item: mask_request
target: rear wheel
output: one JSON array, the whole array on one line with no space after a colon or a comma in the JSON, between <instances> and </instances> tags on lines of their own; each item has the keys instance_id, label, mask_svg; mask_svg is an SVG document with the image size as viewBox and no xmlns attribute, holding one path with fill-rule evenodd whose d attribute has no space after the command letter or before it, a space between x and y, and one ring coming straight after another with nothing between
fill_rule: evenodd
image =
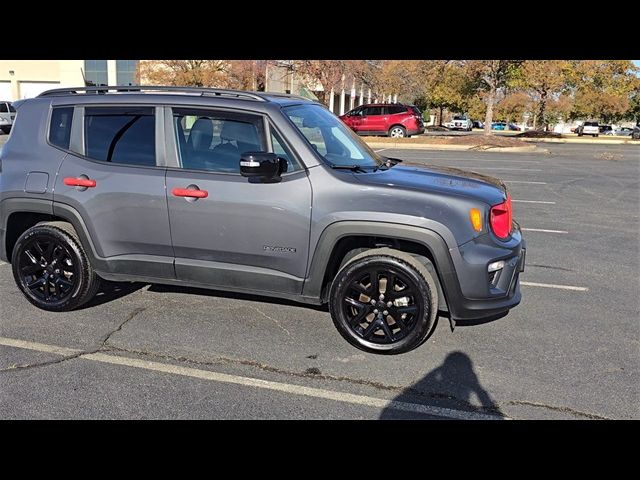
<instances>
[{"instance_id":1,"label":"rear wheel","mask_svg":"<svg viewBox=\"0 0 640 480\"><path fill-rule=\"evenodd\" d=\"M428 337L434 326L438 308L437 288L434 280L428 269L412 256L394 249L382 248L367 251L353 257L339 272L333 282L330 293L330 311L336 328L347 341L358 348L372 353L387 354L397 354L409 351L417 347Z\"/></svg>"},{"instance_id":2,"label":"rear wheel","mask_svg":"<svg viewBox=\"0 0 640 480\"><path fill-rule=\"evenodd\" d=\"M388 132L389 137L398 138L402 138L406 137L407 133L405 128L401 126L397 125L390 127L389 132L389 134Z\"/></svg>"},{"instance_id":3,"label":"rear wheel","mask_svg":"<svg viewBox=\"0 0 640 480\"><path fill-rule=\"evenodd\" d=\"M99 288L100 280L91 267L86 254L74 230L70 225L61 223L59 227L49 224L39 224L29 229L21 235L14 248L12 256L12 267L15 281L27 299L37 307L50 311L67 311L75 309L92 299Z\"/></svg>"}]
</instances>

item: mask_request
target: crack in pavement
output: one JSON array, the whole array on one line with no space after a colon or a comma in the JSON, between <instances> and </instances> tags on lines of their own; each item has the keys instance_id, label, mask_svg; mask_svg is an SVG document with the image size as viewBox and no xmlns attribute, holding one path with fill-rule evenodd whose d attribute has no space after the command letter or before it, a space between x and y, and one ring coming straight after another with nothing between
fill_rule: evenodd
<instances>
[{"instance_id":1,"label":"crack in pavement","mask_svg":"<svg viewBox=\"0 0 640 480\"><path fill-rule=\"evenodd\" d=\"M58 364L87 355L111 350L107 345L112 335L122 330L125 325L138 315L144 311L147 307L140 307L135 309L113 330L107 334L101 342L99 347L91 350L80 350L73 354L69 355L65 355L60 358L43 362L21 365L17 365L13 364L6 368L0 369L0 373L20 370L24 370L48 366Z\"/></svg>"},{"instance_id":2,"label":"crack in pavement","mask_svg":"<svg viewBox=\"0 0 640 480\"><path fill-rule=\"evenodd\" d=\"M507 405L512 405L529 406L533 407L542 408L563 413L568 413L577 417L581 417L596 420L611 420L611 418L589 413L575 410L569 407L561 407L534 402L526 401L513 400L507 402Z\"/></svg>"},{"instance_id":3,"label":"crack in pavement","mask_svg":"<svg viewBox=\"0 0 640 480\"><path fill-rule=\"evenodd\" d=\"M253 309L268 319L272 320L277 326L281 329L290 337L291 335L289 331L289 330L282 326L282 324L276 319L266 314L258 308L254 306L249 307Z\"/></svg>"}]
</instances>

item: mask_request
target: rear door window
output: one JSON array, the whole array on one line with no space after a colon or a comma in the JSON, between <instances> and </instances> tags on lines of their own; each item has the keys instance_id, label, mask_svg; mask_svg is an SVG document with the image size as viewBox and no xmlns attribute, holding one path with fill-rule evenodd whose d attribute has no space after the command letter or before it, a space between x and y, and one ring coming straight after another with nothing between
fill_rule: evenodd
<instances>
[{"instance_id":1,"label":"rear door window","mask_svg":"<svg viewBox=\"0 0 640 480\"><path fill-rule=\"evenodd\" d=\"M99 161L138 166L156 166L155 143L155 119L153 107L86 107L84 119L85 155L90 158Z\"/></svg>"},{"instance_id":2,"label":"rear door window","mask_svg":"<svg viewBox=\"0 0 640 480\"><path fill-rule=\"evenodd\" d=\"M367 116L382 115L382 107L377 106L375 107L367 107L364 111L364 115Z\"/></svg>"}]
</instances>

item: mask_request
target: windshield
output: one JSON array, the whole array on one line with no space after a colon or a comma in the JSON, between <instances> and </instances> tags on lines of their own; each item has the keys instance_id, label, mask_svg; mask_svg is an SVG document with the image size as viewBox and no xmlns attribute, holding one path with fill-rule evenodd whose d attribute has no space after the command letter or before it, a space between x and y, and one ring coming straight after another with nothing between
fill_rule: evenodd
<instances>
[{"instance_id":1,"label":"windshield","mask_svg":"<svg viewBox=\"0 0 640 480\"><path fill-rule=\"evenodd\" d=\"M348 127L337 117L320 105L309 104L284 107L282 110L317 152L331 165L370 167L380 167L384 161L370 148Z\"/></svg>"}]
</instances>

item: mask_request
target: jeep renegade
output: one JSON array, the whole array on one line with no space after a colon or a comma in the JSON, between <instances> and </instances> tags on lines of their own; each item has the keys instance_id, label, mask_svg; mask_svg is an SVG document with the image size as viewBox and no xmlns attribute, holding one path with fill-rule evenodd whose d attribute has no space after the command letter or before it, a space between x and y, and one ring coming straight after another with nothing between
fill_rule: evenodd
<instances>
[{"instance_id":1,"label":"jeep renegade","mask_svg":"<svg viewBox=\"0 0 640 480\"><path fill-rule=\"evenodd\" d=\"M525 250L519 226L512 218L511 198L501 180L457 169L410 164L375 153L337 117L319 103L288 95L224 90L169 87L86 87L51 90L14 104L17 113L12 132L0 156L0 259L10 262L17 285L31 303L47 311L69 311L87 303L98 291L101 279L192 286L270 296L314 304L327 304L338 331L348 342L365 351L389 354L406 352L422 344L435 326L437 313L446 314L454 326L456 320L502 315L520 302L519 273L524 268Z\"/></svg>"}]
</instances>

